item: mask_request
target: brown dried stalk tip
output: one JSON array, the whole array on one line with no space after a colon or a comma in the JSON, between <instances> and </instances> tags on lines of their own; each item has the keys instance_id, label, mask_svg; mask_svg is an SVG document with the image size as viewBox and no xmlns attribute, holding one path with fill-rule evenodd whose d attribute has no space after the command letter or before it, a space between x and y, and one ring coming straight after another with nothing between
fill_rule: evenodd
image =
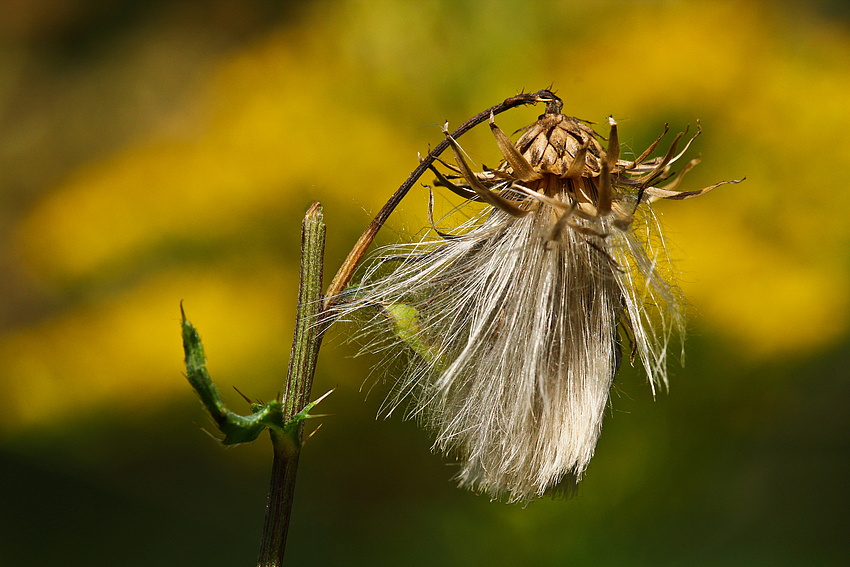
<instances>
[{"instance_id":1,"label":"brown dried stalk tip","mask_svg":"<svg viewBox=\"0 0 850 567\"><path fill-rule=\"evenodd\" d=\"M332 308L339 299L339 294L345 287L375 236L391 213L425 171L433 168L433 163L449 145L449 138L455 139L491 116L522 105L542 103L546 103L547 113L560 112L562 101L547 88L533 93L519 93L469 119L429 153L425 158L420 158L420 164L387 202L361 236L341 266L327 290L324 305L325 310ZM468 197L476 197L475 193L467 187Z\"/></svg>"}]
</instances>

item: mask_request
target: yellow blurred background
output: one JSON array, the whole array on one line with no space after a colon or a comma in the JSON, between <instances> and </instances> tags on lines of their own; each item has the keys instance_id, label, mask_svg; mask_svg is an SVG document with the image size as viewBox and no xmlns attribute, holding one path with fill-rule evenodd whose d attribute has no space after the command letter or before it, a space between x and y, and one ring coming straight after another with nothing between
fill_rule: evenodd
<instances>
[{"instance_id":1,"label":"yellow blurred background","mask_svg":"<svg viewBox=\"0 0 850 567\"><path fill-rule=\"evenodd\" d=\"M429 452L429 435L398 419L373 421L385 387L338 333L323 347L313 396L339 388L324 404L329 416L303 456L288 557L332 565L586 564L591 565L834 565L847 561L848 386L850 382L850 203L845 171L850 169L850 11L840 2L676 1L374 2L331 0L309 2L18 0L0 4L0 394L0 473L6 482L0 506L0 564L231 565L255 560L271 453L265 441L223 452L191 424L207 422L182 372L179 301L203 337L213 377L231 407L249 413L231 387L267 400L282 387L294 317L300 217L314 199L323 202L327 227L326 276L330 278L366 223L440 137L443 120L454 126L520 90L556 89L566 113L600 122L613 113L625 144L639 152L669 123L674 133L699 119L704 131L688 153L704 160L684 181L692 190L725 179L748 177L693 201L661 203L658 208L689 302L688 366L672 368L671 392L653 401L638 368L622 374L599 448L577 499L537 502L522 510L454 489L451 464ZM427 192L417 185L386 230L383 239L424 227ZM469 133L461 142L478 164L498 162L496 146L486 129ZM530 106L498 117L505 132L531 122L541 110Z\"/></svg>"}]
</instances>

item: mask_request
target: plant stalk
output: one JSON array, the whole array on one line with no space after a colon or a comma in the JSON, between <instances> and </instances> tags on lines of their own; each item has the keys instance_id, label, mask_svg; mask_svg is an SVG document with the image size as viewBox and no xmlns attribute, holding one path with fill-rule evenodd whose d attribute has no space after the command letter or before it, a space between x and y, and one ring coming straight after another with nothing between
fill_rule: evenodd
<instances>
[{"instance_id":1,"label":"plant stalk","mask_svg":"<svg viewBox=\"0 0 850 567\"><path fill-rule=\"evenodd\" d=\"M434 162L440 154L448 148L450 143L448 138L439 143L426 157L420 159L420 165L415 169L374 218L355 245L341 266L327 290L325 297L325 310L333 307L338 300L338 294L344 289L378 232L390 215L414 184ZM467 121L450 135L455 140L470 129L497 114L518 106L543 102L550 104L561 101L550 91L545 89L534 93L522 93L508 99L480 113Z\"/></svg>"},{"instance_id":2,"label":"plant stalk","mask_svg":"<svg viewBox=\"0 0 850 567\"><path fill-rule=\"evenodd\" d=\"M322 281L325 228L321 206L317 201L308 210L302 222L301 261L299 292L295 329L285 390L280 400L283 404L283 422L290 422L309 402L319 347L319 326L317 322L322 309ZM293 443L292 439L270 430L274 454L268 502L257 567L278 567L282 565L294 494L296 475L303 433L303 422Z\"/></svg>"}]
</instances>

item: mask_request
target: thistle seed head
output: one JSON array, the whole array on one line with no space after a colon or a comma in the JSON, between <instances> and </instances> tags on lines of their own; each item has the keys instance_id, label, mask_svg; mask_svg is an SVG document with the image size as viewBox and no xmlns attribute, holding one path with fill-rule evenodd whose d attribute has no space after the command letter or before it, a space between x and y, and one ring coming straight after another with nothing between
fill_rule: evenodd
<instances>
[{"instance_id":1,"label":"thistle seed head","mask_svg":"<svg viewBox=\"0 0 850 567\"><path fill-rule=\"evenodd\" d=\"M672 331L684 325L681 296L668 268L666 251L650 203L659 198L684 199L703 194L717 185L690 192L677 191L682 175L699 161L693 160L674 178L670 166L678 159L677 146L684 134L678 134L665 155L649 159L661 138L634 160L621 160L616 121L609 119L609 138L600 137L586 122L561 113L561 101L553 96L544 112L513 144L491 116L489 124L504 159L497 168L473 173L458 143L445 131L457 162L445 174L434 168L436 184L486 206L451 230L435 230L437 237L385 248L350 295L354 299L337 307L339 314L369 313L362 335L369 336L365 350L408 354L407 372L394 380L394 388L383 408L389 413L407 399L410 413L436 432L435 448L459 458L459 484L511 501L528 501L580 479L595 449L610 389L621 360L621 344L625 339L632 347L630 359L640 358L653 388L666 383L666 356Z\"/></svg>"}]
</instances>

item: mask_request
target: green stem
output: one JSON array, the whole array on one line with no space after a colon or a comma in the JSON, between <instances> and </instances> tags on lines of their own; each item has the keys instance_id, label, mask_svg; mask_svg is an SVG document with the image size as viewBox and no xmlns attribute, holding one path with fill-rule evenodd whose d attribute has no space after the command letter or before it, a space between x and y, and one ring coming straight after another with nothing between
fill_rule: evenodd
<instances>
[{"instance_id":1,"label":"green stem","mask_svg":"<svg viewBox=\"0 0 850 567\"><path fill-rule=\"evenodd\" d=\"M325 228L320 203L314 203L307 212L302 223L301 263L300 286L295 329L285 392L280 400L283 404L283 421L288 424L308 404L314 375L319 345L319 331L318 318L322 309L321 293ZM299 422L294 444L289 437L270 430L274 453L271 482L263 534L258 561L258 567L282 566L294 492L297 469L303 431L303 423Z\"/></svg>"}]
</instances>

